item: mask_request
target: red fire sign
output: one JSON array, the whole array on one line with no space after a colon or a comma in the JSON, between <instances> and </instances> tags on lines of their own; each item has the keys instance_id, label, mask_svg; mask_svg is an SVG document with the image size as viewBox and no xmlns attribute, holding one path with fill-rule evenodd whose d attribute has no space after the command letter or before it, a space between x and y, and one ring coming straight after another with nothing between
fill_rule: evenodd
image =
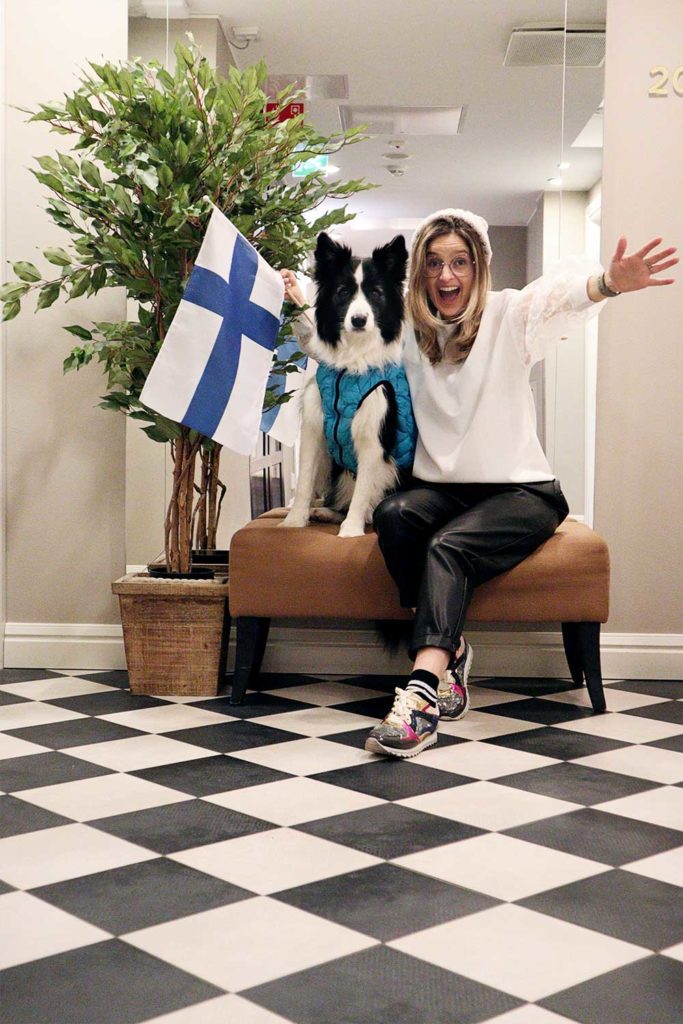
<instances>
[{"instance_id":1,"label":"red fire sign","mask_svg":"<svg viewBox=\"0 0 683 1024\"><path fill-rule=\"evenodd\" d=\"M270 100L266 105L266 113L271 113L278 111L276 121L282 122L300 115L304 113L304 102L292 102L282 107L276 102Z\"/></svg>"}]
</instances>

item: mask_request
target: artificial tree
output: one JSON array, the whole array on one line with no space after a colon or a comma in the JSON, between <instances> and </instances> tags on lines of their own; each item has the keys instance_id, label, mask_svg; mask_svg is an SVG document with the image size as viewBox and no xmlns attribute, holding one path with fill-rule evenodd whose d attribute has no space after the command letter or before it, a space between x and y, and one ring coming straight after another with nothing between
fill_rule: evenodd
<instances>
[{"instance_id":1,"label":"artificial tree","mask_svg":"<svg viewBox=\"0 0 683 1024\"><path fill-rule=\"evenodd\" d=\"M190 40L190 45L177 43L174 75L157 62L89 63L94 75L83 71L79 87L60 103L41 104L28 120L48 122L53 132L77 138L71 152L36 158L41 169L31 172L51 192L45 211L70 237L64 247L44 249L43 256L58 272L48 279L32 262L13 262L16 279L0 288L4 321L19 315L23 297L37 291L36 310L50 307L61 294L69 298L95 294L104 287L123 287L136 305L136 319L65 327L79 341L64 362L64 371L77 370L96 359L103 364L108 386L100 407L126 414L147 424L142 428L152 440L172 446L173 486L165 521L165 552L168 571L188 572L193 545L214 548L224 486L219 479L220 445L195 431L162 416L140 403L141 391L181 299L209 219L212 200L273 267L300 268L319 231L351 219L344 205L318 215L313 212L327 199L340 200L370 186L361 181L326 181L321 172L297 179L290 174L297 163L317 154L330 154L362 138L358 128L332 137L319 134L303 115L280 121L281 109L300 95L289 87L276 95L276 109L269 109L264 88L268 71L263 63L220 77ZM280 360L275 349L273 373L294 372L300 352ZM290 337L293 308L286 306L277 346ZM265 408L288 399L272 387L266 394ZM202 464L199 484L194 481L197 456Z\"/></svg>"}]
</instances>

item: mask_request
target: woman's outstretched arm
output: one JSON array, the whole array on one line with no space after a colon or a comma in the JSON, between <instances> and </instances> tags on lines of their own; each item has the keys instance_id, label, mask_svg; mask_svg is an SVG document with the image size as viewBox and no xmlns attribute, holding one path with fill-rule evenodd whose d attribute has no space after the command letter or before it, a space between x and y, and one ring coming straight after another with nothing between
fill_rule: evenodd
<instances>
[{"instance_id":1,"label":"woman's outstretched arm","mask_svg":"<svg viewBox=\"0 0 683 1024\"><path fill-rule=\"evenodd\" d=\"M625 236L620 236L616 248L608 269L602 276L604 285L611 291L621 293L639 290L652 286L666 286L674 283L675 279L654 278L655 275L679 263L678 257L669 258L677 251L675 246L656 252L652 251L664 240L660 237L655 238L630 255L626 255L627 240ZM598 302L606 298L605 293L600 291L600 277L595 276L588 279L587 286L587 294L592 301Z\"/></svg>"}]
</instances>

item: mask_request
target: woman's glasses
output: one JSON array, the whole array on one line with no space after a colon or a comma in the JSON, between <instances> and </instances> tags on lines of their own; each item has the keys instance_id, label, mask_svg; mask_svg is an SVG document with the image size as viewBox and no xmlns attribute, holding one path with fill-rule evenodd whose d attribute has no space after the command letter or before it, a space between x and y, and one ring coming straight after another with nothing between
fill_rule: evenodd
<instances>
[{"instance_id":1,"label":"woman's glasses","mask_svg":"<svg viewBox=\"0 0 683 1024\"><path fill-rule=\"evenodd\" d=\"M474 262L468 255L461 255L451 260L448 264L451 274L460 278L466 278L473 274L474 270ZM428 256L425 261L424 274L430 278L436 278L440 277L446 264L440 258L432 256Z\"/></svg>"}]
</instances>

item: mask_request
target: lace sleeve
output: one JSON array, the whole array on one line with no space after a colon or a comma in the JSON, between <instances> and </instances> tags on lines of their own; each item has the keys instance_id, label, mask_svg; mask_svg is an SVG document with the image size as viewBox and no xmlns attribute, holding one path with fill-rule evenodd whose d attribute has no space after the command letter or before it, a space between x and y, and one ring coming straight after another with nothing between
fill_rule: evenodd
<instances>
[{"instance_id":1,"label":"lace sleeve","mask_svg":"<svg viewBox=\"0 0 683 1024\"><path fill-rule=\"evenodd\" d=\"M566 337L571 330L582 327L602 310L607 300L593 302L588 296L586 289L588 277L602 274L603 268L598 262L586 256L564 257L551 266L545 274L514 294L507 308L506 316L525 363L531 365L545 357L551 344Z\"/></svg>"}]
</instances>

